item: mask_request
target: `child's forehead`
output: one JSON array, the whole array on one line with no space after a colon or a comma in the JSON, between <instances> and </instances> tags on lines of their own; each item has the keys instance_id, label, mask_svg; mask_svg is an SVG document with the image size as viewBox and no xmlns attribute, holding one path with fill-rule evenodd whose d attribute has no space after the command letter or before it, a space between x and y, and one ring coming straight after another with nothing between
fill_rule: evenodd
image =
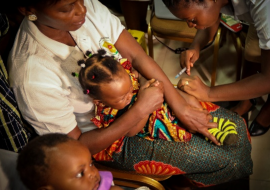
<instances>
[{"instance_id":1,"label":"child's forehead","mask_svg":"<svg viewBox=\"0 0 270 190\"><path fill-rule=\"evenodd\" d=\"M73 156L75 156L77 155L73 153L79 150L82 151L86 150L90 153L89 151L83 144L76 140L70 140L68 141L57 144L55 147L51 147L49 150L50 153L55 154L64 154L69 155L69 154Z\"/></svg>"}]
</instances>

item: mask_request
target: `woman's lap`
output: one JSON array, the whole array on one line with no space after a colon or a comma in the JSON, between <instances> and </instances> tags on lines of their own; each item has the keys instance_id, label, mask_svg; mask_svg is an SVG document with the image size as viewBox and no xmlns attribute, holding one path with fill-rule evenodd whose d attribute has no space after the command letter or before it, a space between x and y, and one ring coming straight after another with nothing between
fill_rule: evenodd
<instances>
[{"instance_id":1,"label":"woman's lap","mask_svg":"<svg viewBox=\"0 0 270 190\"><path fill-rule=\"evenodd\" d=\"M186 143L176 142L172 142L161 140L149 141L138 137L126 138L125 139L120 152L115 152L113 155L114 162L110 162L113 166L121 169L135 171L147 174L167 174L171 175L184 174L195 182L202 186L209 185L213 185L247 176L252 173L251 149L250 140L244 120L239 116L225 109L217 107L219 108L212 110L211 115L218 117L227 118L236 123L239 139L236 144L229 146L217 146L207 141L200 135L193 135L191 141Z\"/></svg>"}]
</instances>

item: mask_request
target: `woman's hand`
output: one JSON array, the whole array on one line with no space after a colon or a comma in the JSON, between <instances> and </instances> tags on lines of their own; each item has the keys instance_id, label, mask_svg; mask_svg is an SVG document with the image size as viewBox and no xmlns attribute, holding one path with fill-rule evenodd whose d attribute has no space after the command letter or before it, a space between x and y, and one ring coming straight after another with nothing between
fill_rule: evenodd
<instances>
[{"instance_id":1,"label":"woman's hand","mask_svg":"<svg viewBox=\"0 0 270 190\"><path fill-rule=\"evenodd\" d=\"M208 130L210 128L215 128L217 127L217 123L211 122L208 121L211 120L212 120L212 116L209 114L207 110L203 110L201 107L201 109L192 107L188 105L184 106L186 107L181 107L182 111L177 113L175 113L178 119L180 119L180 120L190 132L195 133L193 132L197 132L203 135L209 139L217 145L221 145L220 144L217 140Z\"/></svg>"},{"instance_id":2,"label":"woman's hand","mask_svg":"<svg viewBox=\"0 0 270 190\"><path fill-rule=\"evenodd\" d=\"M146 83L142 86L140 90L142 89L146 89L155 88L151 90L157 90L156 88L158 88L159 93L163 92L161 93L163 94L164 89L163 88L163 83L157 80L153 79L146 81ZM144 117L146 118L141 119L140 122L139 122L133 127L132 128L126 135L126 136L130 137L134 136L142 130L146 124L148 120L149 116L149 114ZM163 102L163 98L158 98L158 101L162 101L161 104L157 104L157 109L161 107L161 105ZM146 105L139 104L143 110L144 108L145 110L144 106ZM151 98L152 100L152 97L149 97L149 102ZM137 99L136 103L138 101ZM154 112L156 110L155 108ZM164 96L160 96L162 97Z\"/></svg>"},{"instance_id":3,"label":"woman's hand","mask_svg":"<svg viewBox=\"0 0 270 190\"><path fill-rule=\"evenodd\" d=\"M142 107L142 111L146 114L149 114L158 109L159 109L164 101L164 94L163 83L160 82L155 80L156 79L152 79L148 81L143 85L142 85L139 91L137 96L137 100L134 105L137 104L138 104Z\"/></svg>"},{"instance_id":4,"label":"woman's hand","mask_svg":"<svg viewBox=\"0 0 270 190\"><path fill-rule=\"evenodd\" d=\"M160 88L161 91L164 92L164 87L163 82L159 81L155 79L152 79L147 82L149 82L149 86L147 87L156 87Z\"/></svg>"},{"instance_id":5,"label":"woman's hand","mask_svg":"<svg viewBox=\"0 0 270 190\"><path fill-rule=\"evenodd\" d=\"M200 50L192 49L188 49L188 50L181 52L180 61L180 66L183 68L187 68L186 72L189 76L190 74L190 68L194 66L194 63L198 60L199 56Z\"/></svg>"},{"instance_id":6,"label":"woman's hand","mask_svg":"<svg viewBox=\"0 0 270 190\"><path fill-rule=\"evenodd\" d=\"M191 95L187 94L187 93L182 91L178 89L177 90L179 93L185 100L190 106L201 109L202 107L198 100L198 99Z\"/></svg>"},{"instance_id":7,"label":"woman's hand","mask_svg":"<svg viewBox=\"0 0 270 190\"><path fill-rule=\"evenodd\" d=\"M177 85L178 89L179 89L197 98L198 100L203 101L211 101L209 97L210 87L206 86L201 80L198 76L193 76L195 77L184 77L180 79Z\"/></svg>"}]
</instances>

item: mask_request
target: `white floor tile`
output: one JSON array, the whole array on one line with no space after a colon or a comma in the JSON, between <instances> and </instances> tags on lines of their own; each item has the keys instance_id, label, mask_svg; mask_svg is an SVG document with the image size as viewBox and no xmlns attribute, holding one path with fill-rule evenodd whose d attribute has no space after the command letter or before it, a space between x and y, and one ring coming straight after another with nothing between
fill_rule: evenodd
<instances>
[{"instance_id":1,"label":"white floor tile","mask_svg":"<svg viewBox=\"0 0 270 190\"><path fill-rule=\"evenodd\" d=\"M270 188L270 183L269 181L255 180L250 180L250 190L269 190Z\"/></svg>"}]
</instances>

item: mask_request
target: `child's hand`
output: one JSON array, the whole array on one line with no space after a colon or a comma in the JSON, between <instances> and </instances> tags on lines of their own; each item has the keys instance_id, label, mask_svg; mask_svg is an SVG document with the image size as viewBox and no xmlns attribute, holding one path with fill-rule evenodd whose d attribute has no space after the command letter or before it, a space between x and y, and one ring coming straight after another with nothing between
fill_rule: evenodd
<instances>
[{"instance_id":1,"label":"child's hand","mask_svg":"<svg viewBox=\"0 0 270 190\"><path fill-rule=\"evenodd\" d=\"M161 89L163 93L164 91L164 87L163 82L153 79L149 80L150 85L148 86L150 87L157 87Z\"/></svg>"},{"instance_id":2,"label":"child's hand","mask_svg":"<svg viewBox=\"0 0 270 190\"><path fill-rule=\"evenodd\" d=\"M139 75L138 71L133 68L132 67L132 72L135 76L136 79L139 79Z\"/></svg>"},{"instance_id":3,"label":"child's hand","mask_svg":"<svg viewBox=\"0 0 270 190\"><path fill-rule=\"evenodd\" d=\"M146 88L150 87L156 80L155 79L151 79L147 81L146 81L144 85L142 85Z\"/></svg>"}]
</instances>

